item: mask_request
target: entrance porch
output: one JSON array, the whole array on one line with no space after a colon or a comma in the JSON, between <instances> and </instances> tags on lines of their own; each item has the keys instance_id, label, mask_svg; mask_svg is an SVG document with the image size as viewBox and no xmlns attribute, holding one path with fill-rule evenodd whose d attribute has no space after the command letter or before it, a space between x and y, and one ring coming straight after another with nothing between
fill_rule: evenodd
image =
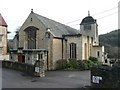
<instances>
[{"instance_id":1,"label":"entrance porch","mask_svg":"<svg viewBox=\"0 0 120 90\"><path fill-rule=\"evenodd\" d=\"M25 49L19 48L17 49L11 49L10 52L10 61L12 61L26 63L34 65L37 60L42 61L43 59L44 65L45 70L47 70L49 66L48 63L48 51L45 49Z\"/></svg>"}]
</instances>

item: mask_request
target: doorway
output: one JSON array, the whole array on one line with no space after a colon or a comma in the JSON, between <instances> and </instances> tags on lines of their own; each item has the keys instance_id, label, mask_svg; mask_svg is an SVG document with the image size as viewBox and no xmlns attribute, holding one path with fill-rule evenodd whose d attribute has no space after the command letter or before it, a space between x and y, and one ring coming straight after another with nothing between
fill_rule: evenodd
<instances>
[{"instance_id":1,"label":"doorway","mask_svg":"<svg viewBox=\"0 0 120 90\"><path fill-rule=\"evenodd\" d=\"M18 62L25 63L25 56L23 54L19 54L18 57Z\"/></svg>"}]
</instances>

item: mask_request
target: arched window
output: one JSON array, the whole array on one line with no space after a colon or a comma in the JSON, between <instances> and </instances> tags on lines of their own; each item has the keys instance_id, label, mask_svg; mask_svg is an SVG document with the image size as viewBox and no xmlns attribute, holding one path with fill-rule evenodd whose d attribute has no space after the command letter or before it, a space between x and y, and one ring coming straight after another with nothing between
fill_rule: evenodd
<instances>
[{"instance_id":1,"label":"arched window","mask_svg":"<svg viewBox=\"0 0 120 90\"><path fill-rule=\"evenodd\" d=\"M28 49L36 49L36 30L28 30L27 34L28 38Z\"/></svg>"},{"instance_id":2,"label":"arched window","mask_svg":"<svg viewBox=\"0 0 120 90\"><path fill-rule=\"evenodd\" d=\"M32 26L28 27L27 29L25 29L27 37L27 48L30 49L36 49L36 36L37 28L36 28Z\"/></svg>"},{"instance_id":3,"label":"arched window","mask_svg":"<svg viewBox=\"0 0 120 90\"><path fill-rule=\"evenodd\" d=\"M74 43L70 43L70 59L76 59L76 44Z\"/></svg>"}]
</instances>

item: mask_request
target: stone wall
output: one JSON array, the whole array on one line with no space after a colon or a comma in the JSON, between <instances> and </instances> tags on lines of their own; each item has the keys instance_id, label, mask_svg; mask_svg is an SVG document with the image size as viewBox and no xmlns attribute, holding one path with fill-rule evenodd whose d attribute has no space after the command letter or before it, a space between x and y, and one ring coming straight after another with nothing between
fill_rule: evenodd
<instances>
[{"instance_id":1,"label":"stone wall","mask_svg":"<svg viewBox=\"0 0 120 90\"><path fill-rule=\"evenodd\" d=\"M22 63L9 61L2 61L2 66L3 68L7 68L16 70L24 72L29 74L30 75L34 75L35 70L34 69L34 65L33 65Z\"/></svg>"},{"instance_id":2,"label":"stone wall","mask_svg":"<svg viewBox=\"0 0 120 90\"><path fill-rule=\"evenodd\" d=\"M2 47L2 51L0 51L0 54L5 55L7 54L7 27L1 26L0 27L0 47Z\"/></svg>"},{"instance_id":3,"label":"stone wall","mask_svg":"<svg viewBox=\"0 0 120 90\"><path fill-rule=\"evenodd\" d=\"M82 45L81 36L67 36L65 37L67 40L67 59L71 58L70 57L70 45L71 43L75 43L76 45L76 46L77 52L76 50L77 58L75 59L80 60L82 60L82 47L81 43Z\"/></svg>"},{"instance_id":4,"label":"stone wall","mask_svg":"<svg viewBox=\"0 0 120 90\"><path fill-rule=\"evenodd\" d=\"M11 56L7 55L0 55L0 60L9 60L9 57Z\"/></svg>"},{"instance_id":5,"label":"stone wall","mask_svg":"<svg viewBox=\"0 0 120 90\"><path fill-rule=\"evenodd\" d=\"M93 46L92 49L92 57L94 57L98 58L99 62L100 61L104 63L104 47L102 46ZM97 56L97 52L99 51L99 57Z\"/></svg>"},{"instance_id":6,"label":"stone wall","mask_svg":"<svg viewBox=\"0 0 120 90\"><path fill-rule=\"evenodd\" d=\"M52 49L53 57L53 62L52 60L54 68L56 67L56 61L62 59L62 41L63 40L59 39L54 38L53 41L53 51Z\"/></svg>"},{"instance_id":7,"label":"stone wall","mask_svg":"<svg viewBox=\"0 0 120 90\"><path fill-rule=\"evenodd\" d=\"M83 35L82 36L82 49L81 47L82 53L81 51L82 55L82 60L84 59L88 59L91 55L92 57L91 51L92 53L91 49L92 51L92 41L91 37L90 37ZM86 48L85 46L86 43Z\"/></svg>"}]
</instances>

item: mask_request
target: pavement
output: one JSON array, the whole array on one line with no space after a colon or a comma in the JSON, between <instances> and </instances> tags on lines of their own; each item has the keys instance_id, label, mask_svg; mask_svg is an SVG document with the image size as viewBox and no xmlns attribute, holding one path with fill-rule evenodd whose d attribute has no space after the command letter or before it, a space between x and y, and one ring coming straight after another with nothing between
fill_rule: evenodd
<instances>
[{"instance_id":1,"label":"pavement","mask_svg":"<svg viewBox=\"0 0 120 90\"><path fill-rule=\"evenodd\" d=\"M3 68L2 71L2 88L80 88L86 86L90 86L91 82L90 84L90 71L48 71L46 72L46 76L44 77L36 77L30 76L21 72L13 70Z\"/></svg>"}]
</instances>

